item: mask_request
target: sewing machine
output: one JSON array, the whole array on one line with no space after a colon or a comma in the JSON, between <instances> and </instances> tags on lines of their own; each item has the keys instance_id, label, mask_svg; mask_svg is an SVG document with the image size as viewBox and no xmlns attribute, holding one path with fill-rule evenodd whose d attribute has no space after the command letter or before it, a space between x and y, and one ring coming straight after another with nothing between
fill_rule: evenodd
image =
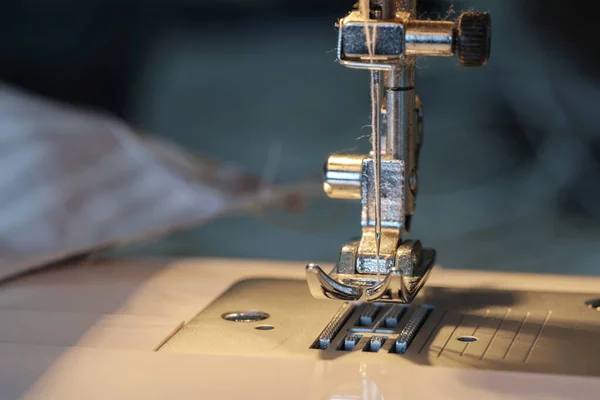
<instances>
[{"instance_id":1,"label":"sewing machine","mask_svg":"<svg viewBox=\"0 0 600 400\"><path fill-rule=\"evenodd\" d=\"M483 13L465 12L455 21L420 21L415 18L415 0L372 0L339 21L338 58L343 66L368 70L372 82L373 150L369 155L334 154L326 161L324 189L331 198L361 200L361 239L342 245L338 261L328 273L314 263L305 267L290 263L235 260L108 260L78 264L45 271L8 282L0 294L0 398L116 399L121 398L276 398L331 399L456 398L467 399L596 398L600 388L600 313L600 278L446 270L434 267L435 251L423 247L419 241L407 239L418 187L417 168L423 133L423 108L415 93L415 57L457 55L461 65L472 67L485 65L490 52L490 15Z\"/></svg>"}]
</instances>

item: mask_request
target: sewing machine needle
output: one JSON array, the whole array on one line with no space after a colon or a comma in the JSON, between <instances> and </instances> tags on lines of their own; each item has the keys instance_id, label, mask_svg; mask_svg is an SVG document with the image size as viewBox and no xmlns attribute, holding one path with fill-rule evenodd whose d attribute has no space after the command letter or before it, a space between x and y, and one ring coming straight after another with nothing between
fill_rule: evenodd
<instances>
[{"instance_id":1,"label":"sewing machine needle","mask_svg":"<svg viewBox=\"0 0 600 400\"><path fill-rule=\"evenodd\" d=\"M376 254L376 267L378 278L380 274L380 256L381 234L381 139L380 116L380 103L381 99L380 92L380 71L371 71L371 80L372 120L372 140L374 163L374 174L375 186L374 190L375 204L375 226Z\"/></svg>"}]
</instances>

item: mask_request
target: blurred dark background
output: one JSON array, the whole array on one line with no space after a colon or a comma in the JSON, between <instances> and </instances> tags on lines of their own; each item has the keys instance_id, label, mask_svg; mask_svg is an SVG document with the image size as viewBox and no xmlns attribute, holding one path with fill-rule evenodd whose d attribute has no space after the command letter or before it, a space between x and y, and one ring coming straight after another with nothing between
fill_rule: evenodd
<instances>
[{"instance_id":1,"label":"blurred dark background","mask_svg":"<svg viewBox=\"0 0 600 400\"><path fill-rule=\"evenodd\" d=\"M279 0L202 2L190 0L123 0L53 1L29 0L5 4L0 15L0 79L60 101L110 111L142 131L164 136L194 151L236 162L260 175L273 148L282 151L275 180L286 184L319 173L329 152L369 147L364 126L369 123L368 78L364 72L345 69L335 63L336 32L333 23L352 8L352 0L287 2ZM492 56L488 65L480 69L459 68L455 59L420 59L417 87L426 110L426 142L422 152L420 197L412 235L439 249L439 262L446 267L595 274L600 271L600 65L594 14L583 9L582 3L553 0L476 0L468 1L420 0L419 18L456 18L461 10L490 11L493 23ZM231 217L133 249L138 254L271 258L308 261L335 261L341 243L359 234L359 205L342 201L317 199L300 215Z\"/></svg>"}]
</instances>

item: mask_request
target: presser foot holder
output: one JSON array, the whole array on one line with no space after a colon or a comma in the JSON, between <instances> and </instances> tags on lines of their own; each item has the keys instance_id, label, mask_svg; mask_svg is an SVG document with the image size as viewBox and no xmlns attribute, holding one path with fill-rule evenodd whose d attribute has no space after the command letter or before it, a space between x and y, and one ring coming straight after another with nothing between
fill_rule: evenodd
<instances>
[{"instance_id":1,"label":"presser foot holder","mask_svg":"<svg viewBox=\"0 0 600 400\"><path fill-rule=\"evenodd\" d=\"M312 296L318 299L328 299L348 301L371 302L375 301L382 302L408 303L412 301L426 281L435 261L435 251L431 249L420 249L419 258L409 254L408 261L398 258L396 263L384 273L380 274L365 273L345 274L338 272L339 263L328 275L318 265L310 264L306 267L306 279Z\"/></svg>"}]
</instances>

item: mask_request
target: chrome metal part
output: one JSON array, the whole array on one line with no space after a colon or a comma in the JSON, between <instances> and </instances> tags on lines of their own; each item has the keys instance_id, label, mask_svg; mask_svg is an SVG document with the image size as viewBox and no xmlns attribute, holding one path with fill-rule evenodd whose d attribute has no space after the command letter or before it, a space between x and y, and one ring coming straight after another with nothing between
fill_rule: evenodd
<instances>
[{"instance_id":1,"label":"chrome metal part","mask_svg":"<svg viewBox=\"0 0 600 400\"><path fill-rule=\"evenodd\" d=\"M405 31L405 39L406 43L405 54L413 56L453 56L455 51L454 45L456 33L456 23L448 21L410 21L406 24Z\"/></svg>"},{"instance_id":2,"label":"chrome metal part","mask_svg":"<svg viewBox=\"0 0 600 400\"><path fill-rule=\"evenodd\" d=\"M374 301L408 303L414 298L425 282L433 264L435 253L430 249L422 249L422 254L416 258L409 257L415 261L406 261L406 255L402 255L400 264L407 270L403 272L396 267L389 269L381 280L379 274L338 274L335 266L328 276L318 265L312 264L307 265L307 281L311 294L318 299L333 299L351 301ZM419 249L418 245L413 247ZM418 260L418 264L413 263Z\"/></svg>"},{"instance_id":3,"label":"chrome metal part","mask_svg":"<svg viewBox=\"0 0 600 400\"><path fill-rule=\"evenodd\" d=\"M402 228L404 221L406 212L403 203L396 200L402 197L405 190L405 165L404 161L395 159L386 159L381 161L381 182L380 193L382 201L381 204L381 222L382 228L393 228L398 231ZM373 159L367 158L363 163L361 182L361 201L362 205L361 218L361 225L364 227L375 227L376 212L375 203L376 203L375 182L375 163Z\"/></svg>"},{"instance_id":4,"label":"chrome metal part","mask_svg":"<svg viewBox=\"0 0 600 400\"><path fill-rule=\"evenodd\" d=\"M394 351L399 354L405 353L409 346L424 323L431 311L430 308L421 306L421 307L415 309L413 313L398 337L395 342L394 347Z\"/></svg>"},{"instance_id":5,"label":"chrome metal part","mask_svg":"<svg viewBox=\"0 0 600 400\"><path fill-rule=\"evenodd\" d=\"M392 304L367 303L356 307L353 314L339 331L338 338L334 340L337 344L343 336L343 340L335 350L353 351L378 352L385 347L385 351L391 353L404 354L407 350L435 307L428 305L411 306ZM408 311L408 318L403 318Z\"/></svg>"},{"instance_id":6,"label":"chrome metal part","mask_svg":"<svg viewBox=\"0 0 600 400\"><path fill-rule=\"evenodd\" d=\"M328 275L315 265L307 266L307 279L311 293L316 297L340 300L410 302L424 283L435 260L435 250L422 248L420 241L404 240L403 235L408 234L415 209L418 189L418 162L423 140L423 107L415 92L416 57L421 56L450 56L458 53L462 66L484 65L489 55L491 32L491 23L488 13L462 13L458 22L446 21L421 21L416 19L416 0L370 0L369 8L351 12L339 21L337 60L346 67L370 70L378 90L372 90L373 137L373 149L369 155L332 154L325 165L324 190L330 198L361 200L361 239L343 245L336 266Z\"/></svg>"},{"instance_id":7,"label":"chrome metal part","mask_svg":"<svg viewBox=\"0 0 600 400\"><path fill-rule=\"evenodd\" d=\"M389 309L382 320L384 328L395 328L398 324L400 319L404 314L407 308L403 306L393 305Z\"/></svg>"},{"instance_id":8,"label":"chrome metal part","mask_svg":"<svg viewBox=\"0 0 600 400\"><path fill-rule=\"evenodd\" d=\"M401 57L404 53L404 41L400 40L404 35L404 25L398 21L375 20L365 21L361 16L359 10L349 14L343 21L340 27L342 40L342 46L341 51L344 56L353 59L369 58L369 53L366 30L376 31L374 50L375 55L374 59L383 61Z\"/></svg>"},{"instance_id":9,"label":"chrome metal part","mask_svg":"<svg viewBox=\"0 0 600 400\"><path fill-rule=\"evenodd\" d=\"M375 305L371 304L369 304L361 310L361 313L359 319L359 324L362 326L371 326L373 323L374 318L379 311L379 307Z\"/></svg>"},{"instance_id":10,"label":"chrome metal part","mask_svg":"<svg viewBox=\"0 0 600 400\"><path fill-rule=\"evenodd\" d=\"M387 338L383 336L374 336L370 339L368 347L364 350L374 352L378 352L383 346Z\"/></svg>"},{"instance_id":11,"label":"chrome metal part","mask_svg":"<svg viewBox=\"0 0 600 400\"><path fill-rule=\"evenodd\" d=\"M354 334L350 333L345 338L341 350L348 351L353 351L360 340L361 340L362 336L358 334Z\"/></svg>"},{"instance_id":12,"label":"chrome metal part","mask_svg":"<svg viewBox=\"0 0 600 400\"><path fill-rule=\"evenodd\" d=\"M361 200L361 178L363 167L364 156L360 155L346 154L334 154L328 158L325 168L325 174L323 186L325 192L329 197L338 199Z\"/></svg>"},{"instance_id":13,"label":"chrome metal part","mask_svg":"<svg viewBox=\"0 0 600 400\"><path fill-rule=\"evenodd\" d=\"M323 331L313 346L320 349L327 349L330 345L332 340L338 333L353 312L355 307L349 303L344 303Z\"/></svg>"},{"instance_id":14,"label":"chrome metal part","mask_svg":"<svg viewBox=\"0 0 600 400\"><path fill-rule=\"evenodd\" d=\"M228 321L237 322L255 322L264 320L269 318L269 314L259 311L248 310L248 311L229 312L222 315L222 318Z\"/></svg>"}]
</instances>

